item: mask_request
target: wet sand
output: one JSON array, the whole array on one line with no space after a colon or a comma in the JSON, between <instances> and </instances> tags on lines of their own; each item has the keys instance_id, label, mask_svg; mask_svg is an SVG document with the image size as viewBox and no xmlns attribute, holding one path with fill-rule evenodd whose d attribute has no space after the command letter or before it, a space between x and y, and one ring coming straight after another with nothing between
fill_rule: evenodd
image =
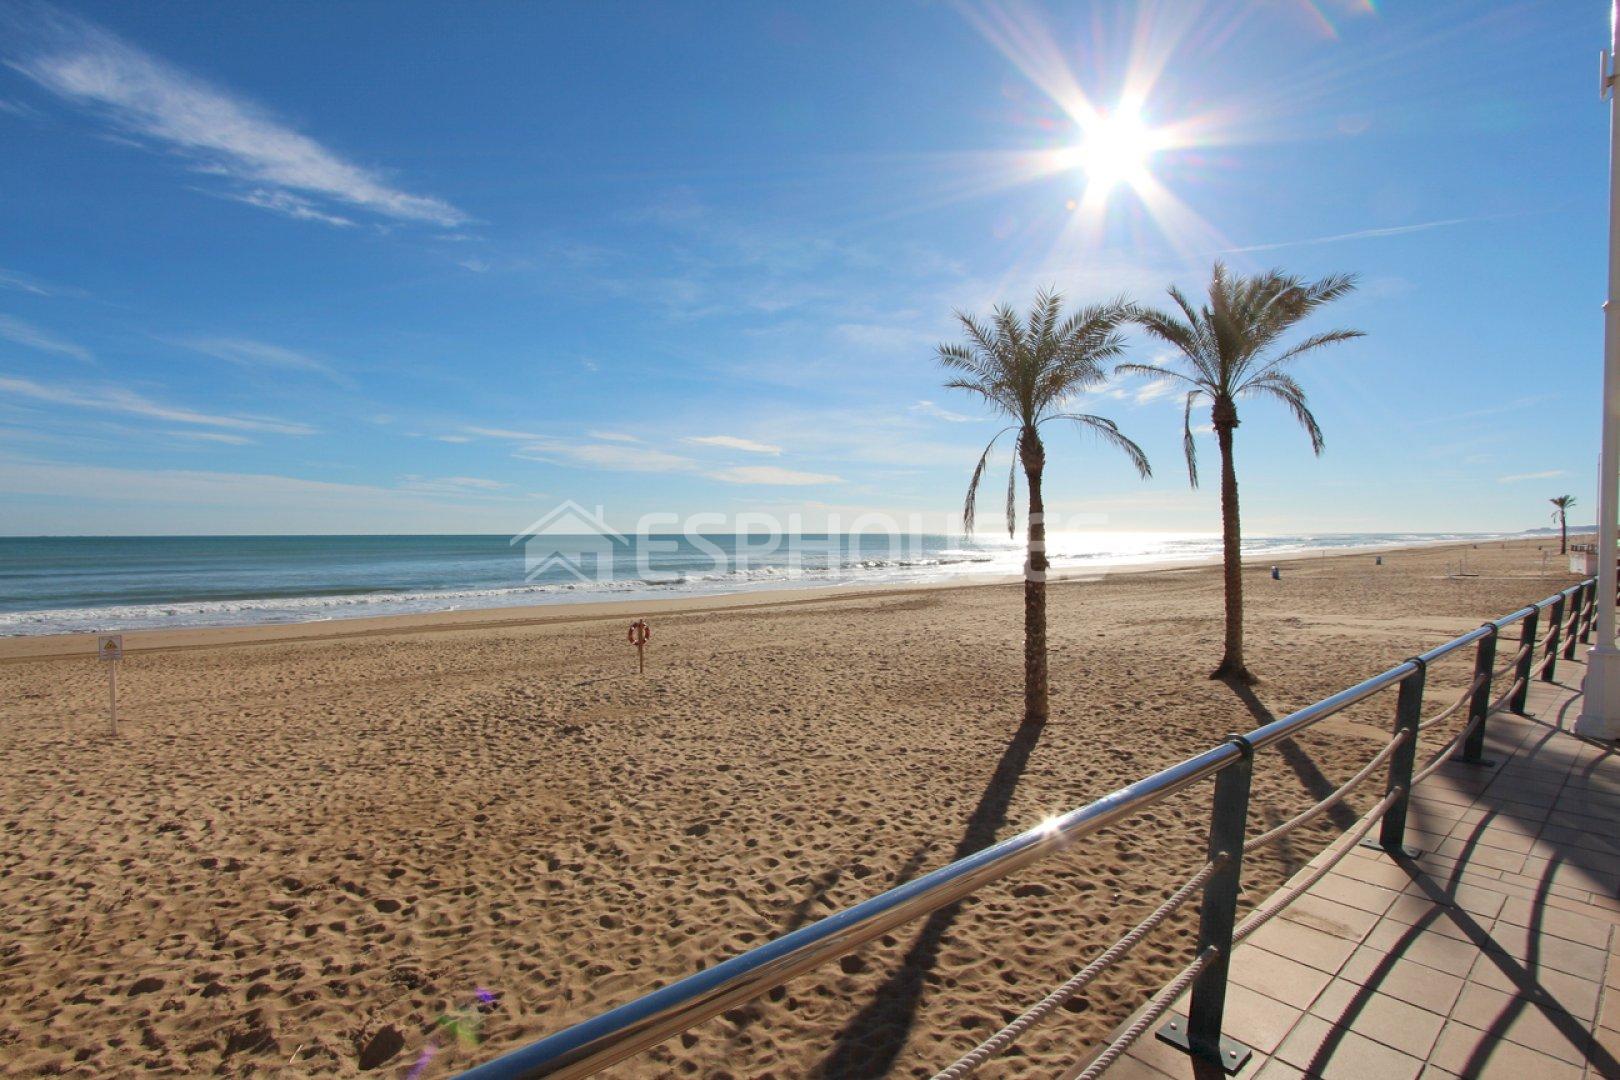
<instances>
[{"instance_id":1,"label":"wet sand","mask_svg":"<svg viewBox=\"0 0 1620 1080\"><path fill-rule=\"evenodd\" d=\"M7 748L0 771L0 1072L7 1076L167 1074L383 1076L444 1076L766 940L1323 696L1573 581L1547 540L1330 558L1284 561L1281 582L1248 572L1250 663L1266 680L1245 694L1204 678L1220 652L1219 570L1204 566L1053 585L1049 601L1054 716L1042 731L1021 730L1021 589L1015 585L713 598L657 605L593 605L233 631L127 634L121 737L105 735L105 678L79 640L0 641L0 695ZM1146 913L1201 863L1207 784L833 965L609 1071L614 1076L927 1076L1045 993ZM1190 957L1191 920L1181 916L983 1076L1026 1075L1069 1063ZM1255 827L1279 822L1355 771L1376 747L1394 706L1387 695L1334 718L1256 763ZM1246 864L1247 896L1261 899L1370 800L1354 797L1343 810ZM1430 712L1451 701L1469 675L1460 657L1431 673ZM648 673L638 678L623 624L635 613L653 621Z\"/></svg>"}]
</instances>

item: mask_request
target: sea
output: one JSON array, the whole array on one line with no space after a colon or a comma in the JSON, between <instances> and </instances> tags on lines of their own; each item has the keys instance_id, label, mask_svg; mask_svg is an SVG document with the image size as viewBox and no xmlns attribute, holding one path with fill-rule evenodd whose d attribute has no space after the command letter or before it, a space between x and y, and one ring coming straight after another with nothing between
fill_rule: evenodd
<instances>
[{"instance_id":1,"label":"sea","mask_svg":"<svg viewBox=\"0 0 1620 1080\"><path fill-rule=\"evenodd\" d=\"M928 584L1021 574L1024 555L1021 540L914 534L589 536L518 537L483 535L0 537L0 636L271 624L616 599L651 599L787 588ZM1220 553L1218 534L1095 531L1054 534L1047 543L1054 574L1215 559ZM1359 533L1324 535L1258 536L1244 541L1245 557L1287 556L1389 546L1499 539L1518 534Z\"/></svg>"}]
</instances>

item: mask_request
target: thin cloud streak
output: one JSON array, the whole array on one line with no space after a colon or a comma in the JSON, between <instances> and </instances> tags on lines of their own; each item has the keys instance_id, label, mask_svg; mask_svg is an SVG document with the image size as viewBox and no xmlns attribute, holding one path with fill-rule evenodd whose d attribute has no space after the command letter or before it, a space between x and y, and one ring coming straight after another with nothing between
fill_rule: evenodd
<instances>
[{"instance_id":1,"label":"thin cloud streak","mask_svg":"<svg viewBox=\"0 0 1620 1080\"><path fill-rule=\"evenodd\" d=\"M95 358L90 350L54 335L31 324L10 316L0 315L0 337L27 347L68 357L86 364L96 364Z\"/></svg>"},{"instance_id":2,"label":"thin cloud streak","mask_svg":"<svg viewBox=\"0 0 1620 1080\"><path fill-rule=\"evenodd\" d=\"M842 478L836 475L796 471L772 466L738 466L706 473L711 478L728 484L751 485L805 486L843 483Z\"/></svg>"},{"instance_id":3,"label":"thin cloud streak","mask_svg":"<svg viewBox=\"0 0 1620 1080\"><path fill-rule=\"evenodd\" d=\"M684 437L682 441L690 444L729 449L750 453L769 455L778 455L782 453L782 447L740 437L727 435Z\"/></svg>"},{"instance_id":4,"label":"thin cloud streak","mask_svg":"<svg viewBox=\"0 0 1620 1080\"><path fill-rule=\"evenodd\" d=\"M1566 475L1566 470L1557 469L1526 473L1506 475L1499 478L1499 483L1512 483L1531 480L1553 479Z\"/></svg>"},{"instance_id":5,"label":"thin cloud streak","mask_svg":"<svg viewBox=\"0 0 1620 1080\"><path fill-rule=\"evenodd\" d=\"M1458 225L1497 220L1501 216L1481 216L1437 220L1397 226L1378 227L1319 237L1225 248L1213 254L1237 254L1269 251L1301 246L1320 245L1355 240L1400 236Z\"/></svg>"},{"instance_id":6,"label":"thin cloud streak","mask_svg":"<svg viewBox=\"0 0 1620 1080\"><path fill-rule=\"evenodd\" d=\"M7 65L51 92L100 114L121 132L191 157L198 172L227 177L247 186L230 197L285 215L332 224L348 223L311 200L326 200L395 220L451 227L468 223L470 217L444 200L410 193L386 184L377 173L351 162L271 116L266 110L169 64L85 20L42 5L29 10L34 17L22 36L34 46L26 55L10 55Z\"/></svg>"},{"instance_id":7,"label":"thin cloud streak","mask_svg":"<svg viewBox=\"0 0 1620 1080\"><path fill-rule=\"evenodd\" d=\"M103 387L81 390L58 386L48 386L28 379L0 376L0 393L57 405L136 416L168 422L272 434L299 435L314 435L315 429L303 424L262 417L206 414L183 408L167 406L120 387Z\"/></svg>"},{"instance_id":8,"label":"thin cloud streak","mask_svg":"<svg viewBox=\"0 0 1620 1080\"><path fill-rule=\"evenodd\" d=\"M352 380L317 358L286 348L246 338L195 338L179 341L181 345L193 351L245 368L271 368L314 373L342 386L353 386Z\"/></svg>"}]
</instances>

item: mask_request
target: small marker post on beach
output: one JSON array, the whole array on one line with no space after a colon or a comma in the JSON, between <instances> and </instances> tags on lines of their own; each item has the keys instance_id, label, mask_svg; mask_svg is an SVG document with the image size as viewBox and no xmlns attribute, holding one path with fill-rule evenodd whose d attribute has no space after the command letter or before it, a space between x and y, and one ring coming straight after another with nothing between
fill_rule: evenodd
<instances>
[{"instance_id":1,"label":"small marker post on beach","mask_svg":"<svg viewBox=\"0 0 1620 1080\"><path fill-rule=\"evenodd\" d=\"M638 673L645 673L645 658L644 654L645 646L650 637L650 628L644 619L639 619L630 624L628 635L629 642L636 646L638 659Z\"/></svg>"},{"instance_id":2,"label":"small marker post on beach","mask_svg":"<svg viewBox=\"0 0 1620 1080\"><path fill-rule=\"evenodd\" d=\"M97 652L107 671L109 692L109 733L114 736L118 735L117 700L117 673L123 652L122 635L99 635L97 643Z\"/></svg>"}]
</instances>

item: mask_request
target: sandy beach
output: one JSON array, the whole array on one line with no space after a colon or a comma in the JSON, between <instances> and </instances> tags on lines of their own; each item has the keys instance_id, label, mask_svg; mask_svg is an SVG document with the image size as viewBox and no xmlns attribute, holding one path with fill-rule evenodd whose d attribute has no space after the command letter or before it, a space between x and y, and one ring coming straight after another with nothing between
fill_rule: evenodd
<instances>
[{"instance_id":1,"label":"sandy beach","mask_svg":"<svg viewBox=\"0 0 1620 1080\"><path fill-rule=\"evenodd\" d=\"M7 1076L168 1074L443 1076L584 1018L939 865L1343 687L1571 582L1552 539L1287 561L1277 582L1259 565L1247 571L1250 663L1265 681L1244 696L1204 677L1220 653L1219 567L1162 570L1054 585L1049 600L1054 715L1043 731L1020 731L1022 595L1018 585L709 598L666 605L603 605L127 636L121 736L106 736L105 677L80 638L0 640L0 687L7 751L0 763L0 1072ZM617 1067L610 1076L929 1076L1070 974L1154 906L1201 862L1209 790L1204 786L880 943ZM1073 1061L1191 955L1186 913L982 1076L1028 1075ZM1256 762L1255 824L1280 822L1360 767L1381 737L1394 701L1381 696ZM1246 897L1262 899L1366 803L1358 800L1246 864ZM1469 674L1461 658L1431 672L1430 712L1454 698ZM623 630L635 614L653 622L647 675L638 677Z\"/></svg>"}]
</instances>

